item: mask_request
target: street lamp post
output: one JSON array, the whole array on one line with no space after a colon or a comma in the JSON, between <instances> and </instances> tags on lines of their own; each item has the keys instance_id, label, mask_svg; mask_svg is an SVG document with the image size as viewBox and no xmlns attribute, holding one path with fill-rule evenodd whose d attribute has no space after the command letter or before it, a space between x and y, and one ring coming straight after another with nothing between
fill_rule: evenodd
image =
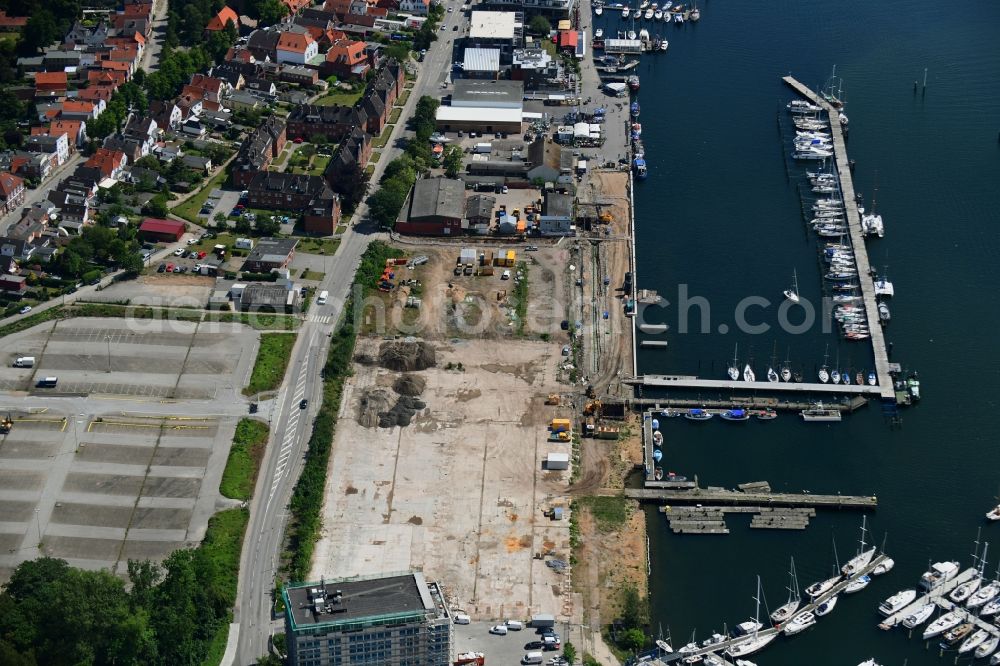
<instances>
[{"instance_id":1,"label":"street lamp post","mask_svg":"<svg viewBox=\"0 0 1000 666\"><path fill-rule=\"evenodd\" d=\"M111 339L112 339L110 335L106 335L108 364L107 371L109 374L112 371L111 366Z\"/></svg>"}]
</instances>

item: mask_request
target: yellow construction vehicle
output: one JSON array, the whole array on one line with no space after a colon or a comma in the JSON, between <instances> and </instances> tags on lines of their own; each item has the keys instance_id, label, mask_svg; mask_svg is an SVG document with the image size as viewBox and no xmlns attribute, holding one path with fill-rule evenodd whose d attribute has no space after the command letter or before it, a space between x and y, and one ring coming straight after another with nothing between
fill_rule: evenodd
<instances>
[{"instance_id":1,"label":"yellow construction vehicle","mask_svg":"<svg viewBox=\"0 0 1000 666\"><path fill-rule=\"evenodd\" d=\"M0 434L6 434L10 432L12 428L12 421L9 415L8 415L0 419Z\"/></svg>"},{"instance_id":2,"label":"yellow construction vehicle","mask_svg":"<svg viewBox=\"0 0 1000 666\"><path fill-rule=\"evenodd\" d=\"M549 394L545 402L546 405L559 406L561 402L561 397L557 394Z\"/></svg>"},{"instance_id":3,"label":"yellow construction vehicle","mask_svg":"<svg viewBox=\"0 0 1000 666\"><path fill-rule=\"evenodd\" d=\"M586 415L590 415L599 416L601 412L602 404L600 400L593 400L586 403L584 407L583 413Z\"/></svg>"}]
</instances>

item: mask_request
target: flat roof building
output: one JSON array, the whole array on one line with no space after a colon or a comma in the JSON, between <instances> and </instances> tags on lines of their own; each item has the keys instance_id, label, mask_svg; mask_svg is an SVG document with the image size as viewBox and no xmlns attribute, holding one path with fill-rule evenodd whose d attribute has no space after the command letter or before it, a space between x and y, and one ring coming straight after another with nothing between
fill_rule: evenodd
<instances>
[{"instance_id":1,"label":"flat roof building","mask_svg":"<svg viewBox=\"0 0 1000 666\"><path fill-rule=\"evenodd\" d=\"M428 583L421 572L375 577L361 577L287 586L281 591L286 608L285 623L289 660L291 666L319 666L375 664L387 666L449 666L452 648L452 623L441 591L436 583Z\"/></svg>"},{"instance_id":2,"label":"flat roof building","mask_svg":"<svg viewBox=\"0 0 1000 666\"><path fill-rule=\"evenodd\" d=\"M492 11L472 11L470 21L469 38L473 40L514 40L519 27L515 12Z\"/></svg>"},{"instance_id":3,"label":"flat roof building","mask_svg":"<svg viewBox=\"0 0 1000 666\"><path fill-rule=\"evenodd\" d=\"M499 109L516 109L520 111L523 107L524 85L522 81L496 80L482 80L460 79L454 82L454 90L451 103L451 107L475 107Z\"/></svg>"},{"instance_id":4,"label":"flat roof building","mask_svg":"<svg viewBox=\"0 0 1000 666\"><path fill-rule=\"evenodd\" d=\"M503 109L483 107L466 107L440 106L437 111L436 118L436 128L443 131L479 131L489 133L501 132L520 133L522 126L522 111L518 109Z\"/></svg>"},{"instance_id":5,"label":"flat roof building","mask_svg":"<svg viewBox=\"0 0 1000 666\"><path fill-rule=\"evenodd\" d=\"M298 240L294 238L275 238L267 237L258 239L257 244L249 254L243 264L241 270L246 272L267 273L275 269L287 268L294 256Z\"/></svg>"}]
</instances>

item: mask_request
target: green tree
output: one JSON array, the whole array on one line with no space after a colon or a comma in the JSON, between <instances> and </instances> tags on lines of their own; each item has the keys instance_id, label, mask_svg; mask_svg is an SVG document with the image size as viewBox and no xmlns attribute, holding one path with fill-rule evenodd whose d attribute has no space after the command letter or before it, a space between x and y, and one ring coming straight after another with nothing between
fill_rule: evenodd
<instances>
[{"instance_id":1,"label":"green tree","mask_svg":"<svg viewBox=\"0 0 1000 666\"><path fill-rule=\"evenodd\" d=\"M61 35L56 19L52 12L44 7L34 8L22 33L21 40L21 48L24 53L34 54L59 39Z\"/></svg>"},{"instance_id":2,"label":"green tree","mask_svg":"<svg viewBox=\"0 0 1000 666\"><path fill-rule=\"evenodd\" d=\"M632 628L623 632L619 639L619 644L622 648L631 652L636 652L642 649L646 643L646 637L642 630L637 628Z\"/></svg>"},{"instance_id":3,"label":"green tree","mask_svg":"<svg viewBox=\"0 0 1000 666\"><path fill-rule=\"evenodd\" d=\"M164 218L170 213L167 204L167 198L165 194L161 193L154 197L145 205L141 209L143 214L154 217Z\"/></svg>"},{"instance_id":4,"label":"green tree","mask_svg":"<svg viewBox=\"0 0 1000 666\"><path fill-rule=\"evenodd\" d=\"M575 664L577 655L575 647L572 643L567 641L564 645L563 650L563 655L570 665Z\"/></svg>"},{"instance_id":5,"label":"green tree","mask_svg":"<svg viewBox=\"0 0 1000 666\"><path fill-rule=\"evenodd\" d=\"M541 15L535 15L530 21L528 27L530 32L537 35L548 35L551 31L551 25L545 17Z\"/></svg>"},{"instance_id":6,"label":"green tree","mask_svg":"<svg viewBox=\"0 0 1000 666\"><path fill-rule=\"evenodd\" d=\"M256 663L256 666L281 666L285 663L283 659L275 655L271 654L267 654L259 658Z\"/></svg>"},{"instance_id":7,"label":"green tree","mask_svg":"<svg viewBox=\"0 0 1000 666\"><path fill-rule=\"evenodd\" d=\"M648 619L648 607L646 601L640 595L636 587L630 584L625 587L622 592L622 613L621 620L626 629L633 629L640 628L646 624Z\"/></svg>"},{"instance_id":8,"label":"green tree","mask_svg":"<svg viewBox=\"0 0 1000 666\"><path fill-rule=\"evenodd\" d=\"M275 633L272 637L272 644L275 650L279 655L283 656L287 654L287 641L285 633Z\"/></svg>"},{"instance_id":9,"label":"green tree","mask_svg":"<svg viewBox=\"0 0 1000 666\"><path fill-rule=\"evenodd\" d=\"M456 178L462 169L462 158L463 154L461 149L457 146L450 146L445 152L443 163L448 178Z\"/></svg>"}]
</instances>

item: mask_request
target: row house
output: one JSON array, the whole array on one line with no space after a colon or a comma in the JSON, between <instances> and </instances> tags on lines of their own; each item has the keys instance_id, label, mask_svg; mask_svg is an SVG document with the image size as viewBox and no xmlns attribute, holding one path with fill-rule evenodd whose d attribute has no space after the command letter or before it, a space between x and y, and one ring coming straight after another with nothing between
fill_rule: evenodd
<instances>
[{"instance_id":1,"label":"row house","mask_svg":"<svg viewBox=\"0 0 1000 666\"><path fill-rule=\"evenodd\" d=\"M0 10L0 32L19 32L25 28L29 17L9 16L5 10Z\"/></svg>"},{"instance_id":2,"label":"row house","mask_svg":"<svg viewBox=\"0 0 1000 666\"><path fill-rule=\"evenodd\" d=\"M116 86L100 85L92 85L78 91L75 99L79 101L89 101L93 102L102 101L106 104L109 102L115 91Z\"/></svg>"},{"instance_id":3,"label":"row house","mask_svg":"<svg viewBox=\"0 0 1000 666\"><path fill-rule=\"evenodd\" d=\"M27 152L34 153L38 153L55 156L56 167L61 166L69 159L71 151L70 147L69 136L68 132L59 132L52 134L39 134L33 135L27 138L24 144L24 148Z\"/></svg>"},{"instance_id":4,"label":"row house","mask_svg":"<svg viewBox=\"0 0 1000 666\"><path fill-rule=\"evenodd\" d=\"M303 33L289 31L280 33L276 48L276 62L303 65L316 58L319 52L318 42L307 32Z\"/></svg>"},{"instance_id":5,"label":"row house","mask_svg":"<svg viewBox=\"0 0 1000 666\"><path fill-rule=\"evenodd\" d=\"M329 186L323 177L264 171L259 171L254 176L247 188L249 202L252 207L276 210L300 210L303 214L303 227L309 233L332 235L340 221L341 215L340 197Z\"/></svg>"},{"instance_id":6,"label":"row house","mask_svg":"<svg viewBox=\"0 0 1000 666\"><path fill-rule=\"evenodd\" d=\"M81 224L86 224L90 223L96 201L97 185L74 175L62 181L49 195L49 199L58 209L62 221Z\"/></svg>"},{"instance_id":7,"label":"row house","mask_svg":"<svg viewBox=\"0 0 1000 666\"><path fill-rule=\"evenodd\" d=\"M305 105L301 105L292 109L287 119L287 128L288 136L295 138L307 138L317 134L325 136L329 142L339 142L356 127L368 127L368 117L360 107Z\"/></svg>"},{"instance_id":8,"label":"row house","mask_svg":"<svg viewBox=\"0 0 1000 666\"><path fill-rule=\"evenodd\" d=\"M231 172L231 179L234 187L246 188L256 173L265 170L272 160L278 156L287 142L286 123L280 117L271 115L267 118L262 125L249 134L243 143L237 156L234 160Z\"/></svg>"},{"instance_id":9,"label":"row house","mask_svg":"<svg viewBox=\"0 0 1000 666\"><path fill-rule=\"evenodd\" d=\"M35 78L35 97L60 97L65 96L68 86L67 75L65 71L51 72L41 71L36 73Z\"/></svg>"},{"instance_id":10,"label":"row house","mask_svg":"<svg viewBox=\"0 0 1000 666\"><path fill-rule=\"evenodd\" d=\"M7 171L4 171L0 173L0 216L4 216L16 210L23 203L25 196L25 185L23 179Z\"/></svg>"},{"instance_id":11,"label":"row house","mask_svg":"<svg viewBox=\"0 0 1000 666\"><path fill-rule=\"evenodd\" d=\"M365 169L370 159L373 150L372 137L360 128L355 128L339 145L323 173L324 178L334 191L343 191L363 179Z\"/></svg>"},{"instance_id":12,"label":"row house","mask_svg":"<svg viewBox=\"0 0 1000 666\"><path fill-rule=\"evenodd\" d=\"M128 161L127 157L124 152L120 151L111 150L101 147L84 163L86 167L98 170L102 179L106 178L121 179L124 174Z\"/></svg>"},{"instance_id":13,"label":"row house","mask_svg":"<svg viewBox=\"0 0 1000 666\"><path fill-rule=\"evenodd\" d=\"M179 128L184 119L181 109L173 101L166 101L154 100L150 105L149 111L152 118L157 124L157 126L165 129L176 130Z\"/></svg>"},{"instance_id":14,"label":"row house","mask_svg":"<svg viewBox=\"0 0 1000 666\"><path fill-rule=\"evenodd\" d=\"M69 120L81 120L86 121L98 118L106 109L107 103L103 100L98 100L95 102L87 100L66 99L61 106L60 117Z\"/></svg>"},{"instance_id":15,"label":"row house","mask_svg":"<svg viewBox=\"0 0 1000 666\"><path fill-rule=\"evenodd\" d=\"M158 124L151 118L141 118L133 117L128 122L122 132L110 135L104 141L104 147L110 150L120 151L124 153L130 162L134 163L140 158L151 154L159 134Z\"/></svg>"},{"instance_id":16,"label":"row house","mask_svg":"<svg viewBox=\"0 0 1000 666\"><path fill-rule=\"evenodd\" d=\"M355 80L364 78L370 70L370 64L365 49L365 42L353 40L345 38L336 41L332 44L326 54L324 63L320 66L323 77L336 76L340 79L347 80Z\"/></svg>"},{"instance_id":17,"label":"row house","mask_svg":"<svg viewBox=\"0 0 1000 666\"><path fill-rule=\"evenodd\" d=\"M272 29L256 30L249 37L246 44L245 51L251 55L258 61L276 61L277 57L277 46L282 33L280 33Z\"/></svg>"},{"instance_id":18,"label":"row house","mask_svg":"<svg viewBox=\"0 0 1000 666\"><path fill-rule=\"evenodd\" d=\"M223 6L216 15L210 19L205 29L208 32L216 32L224 30L228 24L232 23L233 27L237 30L239 29L240 20L238 15L233 9L228 6Z\"/></svg>"},{"instance_id":19,"label":"row house","mask_svg":"<svg viewBox=\"0 0 1000 666\"><path fill-rule=\"evenodd\" d=\"M57 136L63 133L67 134L69 139L70 152L76 149L84 146L87 140L86 129L86 121L82 120L74 120L57 118L50 123L47 133L52 136Z\"/></svg>"},{"instance_id":20,"label":"row house","mask_svg":"<svg viewBox=\"0 0 1000 666\"><path fill-rule=\"evenodd\" d=\"M64 38L63 45L69 49L75 49L102 45L111 35L111 29L107 22L103 20L96 25L92 26L88 26L77 20Z\"/></svg>"},{"instance_id":21,"label":"row house","mask_svg":"<svg viewBox=\"0 0 1000 666\"><path fill-rule=\"evenodd\" d=\"M35 153L24 151L17 151L10 157L9 171L24 178L29 178L40 183L47 179L52 171L59 165L55 153Z\"/></svg>"}]
</instances>

